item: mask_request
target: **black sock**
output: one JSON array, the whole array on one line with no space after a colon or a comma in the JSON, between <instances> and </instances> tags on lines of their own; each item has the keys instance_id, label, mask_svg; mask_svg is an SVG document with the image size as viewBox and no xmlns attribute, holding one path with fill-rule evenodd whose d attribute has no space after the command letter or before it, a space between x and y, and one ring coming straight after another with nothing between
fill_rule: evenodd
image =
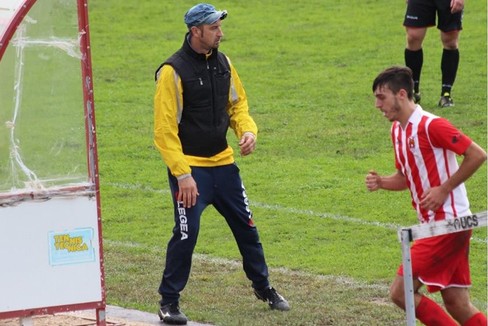
<instances>
[{"instance_id":1,"label":"black sock","mask_svg":"<svg viewBox=\"0 0 488 326\"><path fill-rule=\"evenodd\" d=\"M460 57L458 49L451 50L447 49L443 49L442 57L441 62L442 82L442 86L441 97L445 92L450 93L456 77Z\"/></svg>"},{"instance_id":2,"label":"black sock","mask_svg":"<svg viewBox=\"0 0 488 326\"><path fill-rule=\"evenodd\" d=\"M422 66L423 64L423 52L422 48L416 51L412 51L407 49L406 48L404 54L405 62L406 66L410 68L412 71L412 75L414 82L414 91L415 93L419 93L420 78Z\"/></svg>"}]
</instances>

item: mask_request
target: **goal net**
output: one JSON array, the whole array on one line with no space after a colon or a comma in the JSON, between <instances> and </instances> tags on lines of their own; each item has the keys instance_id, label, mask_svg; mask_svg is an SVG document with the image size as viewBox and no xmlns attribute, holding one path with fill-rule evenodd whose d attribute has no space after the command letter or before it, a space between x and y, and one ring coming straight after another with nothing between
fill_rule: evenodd
<instances>
[{"instance_id":1,"label":"goal net","mask_svg":"<svg viewBox=\"0 0 488 326\"><path fill-rule=\"evenodd\" d=\"M0 5L0 34L2 38L2 52L0 59L0 205L11 205L26 200L40 199L84 193L89 194L94 192L94 181L88 170L84 102L84 93L82 89L82 70L79 65L82 58L76 1L63 0L44 0L32 5L30 11L25 13L23 20L19 21L23 14L20 12L28 1L14 0L1 0ZM16 24L16 30L9 40L6 32L11 32Z\"/></svg>"}]
</instances>

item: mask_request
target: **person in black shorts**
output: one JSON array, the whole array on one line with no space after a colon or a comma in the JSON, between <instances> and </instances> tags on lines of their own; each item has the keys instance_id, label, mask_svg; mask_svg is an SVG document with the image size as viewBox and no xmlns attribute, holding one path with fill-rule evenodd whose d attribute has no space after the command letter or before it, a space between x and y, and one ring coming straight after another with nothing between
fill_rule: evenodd
<instances>
[{"instance_id":1,"label":"person in black shorts","mask_svg":"<svg viewBox=\"0 0 488 326\"><path fill-rule=\"evenodd\" d=\"M403 24L406 29L407 43L404 55L405 59L405 64L413 71L414 87L414 98L416 103L419 103L421 98L419 86L420 86L420 78L423 61L423 55L422 44L427 32L427 28L436 25L436 13L438 18L437 27L440 31L440 36L443 47L441 62L442 84L441 97L438 103L440 107L450 107L454 105L451 92L455 79L459 63L459 51L458 46L459 34L462 29L462 23L464 4L464 0L407 0L407 8Z\"/></svg>"}]
</instances>

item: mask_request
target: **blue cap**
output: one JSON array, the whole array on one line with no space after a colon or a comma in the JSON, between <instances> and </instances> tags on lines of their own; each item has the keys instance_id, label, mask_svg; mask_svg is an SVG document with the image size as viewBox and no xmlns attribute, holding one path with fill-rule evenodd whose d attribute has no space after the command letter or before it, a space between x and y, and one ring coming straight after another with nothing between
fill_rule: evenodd
<instances>
[{"instance_id":1,"label":"blue cap","mask_svg":"<svg viewBox=\"0 0 488 326\"><path fill-rule=\"evenodd\" d=\"M205 24L212 24L219 20L223 20L227 15L227 10L217 11L213 5L208 4L204 3L201 3L194 6L188 10L184 17L184 20L188 28Z\"/></svg>"}]
</instances>

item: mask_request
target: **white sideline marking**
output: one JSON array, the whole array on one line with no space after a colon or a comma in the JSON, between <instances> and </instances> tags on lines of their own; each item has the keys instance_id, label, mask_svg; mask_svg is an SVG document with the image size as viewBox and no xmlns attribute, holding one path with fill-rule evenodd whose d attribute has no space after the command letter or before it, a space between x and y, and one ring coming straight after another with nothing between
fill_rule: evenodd
<instances>
[{"instance_id":1,"label":"white sideline marking","mask_svg":"<svg viewBox=\"0 0 488 326\"><path fill-rule=\"evenodd\" d=\"M314 274L301 271L296 271L283 267L273 268L272 266L267 268L272 272L276 272L291 276L308 277L315 279L335 282L336 284L346 286L353 289L373 289L388 292L389 290L389 285L385 284L375 283L370 284L356 280L350 277L334 275ZM149 246L136 242L103 240L104 243L110 245L125 248L142 248L146 249L155 256L160 255L163 248L153 246ZM208 255L193 253L193 259L206 262L209 262L213 264L221 264L238 268L242 268L242 262L238 260L227 259L219 257L213 257ZM486 301L475 300L471 302L479 307L483 307L486 305ZM391 304L388 300L385 304ZM436 300L440 303L440 298Z\"/></svg>"},{"instance_id":2,"label":"white sideline marking","mask_svg":"<svg viewBox=\"0 0 488 326\"><path fill-rule=\"evenodd\" d=\"M394 223L385 223L374 221L368 221L357 218L340 215L336 214L315 212L316 211L284 207L279 205L273 205L250 201L250 206L251 206L294 214L306 215L343 221L361 225L373 226L397 231L402 225ZM155 189L151 187L140 184L105 183L105 185L123 189L145 191L154 193L169 194L171 193L168 189ZM484 239L476 237L472 237L471 242L484 243L484 244L488 243L488 238Z\"/></svg>"},{"instance_id":3,"label":"white sideline marking","mask_svg":"<svg viewBox=\"0 0 488 326\"><path fill-rule=\"evenodd\" d=\"M335 282L336 284L346 286L355 289L374 289L387 292L389 291L389 284L371 283L371 284L359 281L349 277L337 275L333 275L315 274L307 272L291 270L287 268L281 267L278 268L268 267L271 273L276 272L291 276L308 277L315 279ZM218 264L230 266L237 268L242 268L242 262L238 260L225 259L218 257L213 257L208 255L193 253L193 259L197 261L209 262L214 264ZM151 254L156 256L161 254L163 248L152 246L147 246L141 243L104 240L104 243L118 247L129 248L144 248ZM472 303L479 307L482 307L486 305L486 301L472 300ZM440 297L436 301L440 302ZM388 300L386 304L391 304ZM434 297L439 294L433 294Z\"/></svg>"},{"instance_id":4,"label":"white sideline marking","mask_svg":"<svg viewBox=\"0 0 488 326\"><path fill-rule=\"evenodd\" d=\"M349 277L332 275L315 274L301 271L297 271L282 267L276 268L269 267L270 271L292 276L310 277L316 279L329 281L333 281L338 284L357 289L361 288L365 288L383 290L388 290L389 286L385 284L372 284L361 282ZM224 265L242 269L242 262L238 260L227 259L201 254L193 253L193 259L198 261L209 262L218 265ZM142 248L155 255L161 254L161 247L147 246L141 243L104 240L104 243L118 247L133 248Z\"/></svg>"}]
</instances>

